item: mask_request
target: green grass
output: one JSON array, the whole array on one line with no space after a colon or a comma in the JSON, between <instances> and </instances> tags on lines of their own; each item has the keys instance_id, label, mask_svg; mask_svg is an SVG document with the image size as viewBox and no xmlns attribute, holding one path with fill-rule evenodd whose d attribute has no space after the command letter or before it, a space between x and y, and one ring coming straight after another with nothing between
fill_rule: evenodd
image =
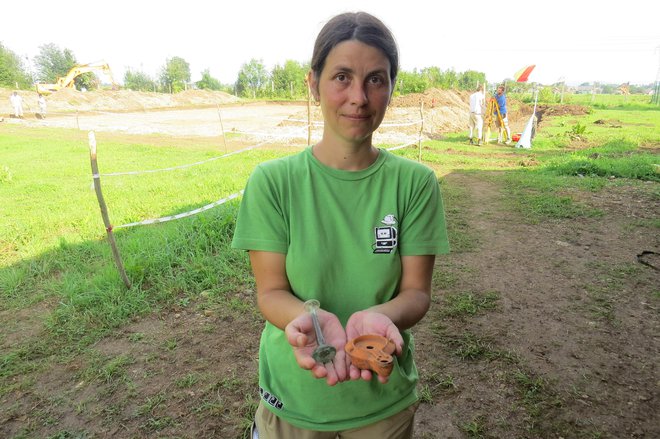
<instances>
[{"instance_id":1,"label":"green grass","mask_svg":"<svg viewBox=\"0 0 660 439\"><path fill-rule=\"evenodd\" d=\"M462 431L470 438L484 438L486 431L485 421L485 417L481 416L478 416L473 419L469 421L460 424L459 426Z\"/></svg>"},{"instance_id":2,"label":"green grass","mask_svg":"<svg viewBox=\"0 0 660 439\"><path fill-rule=\"evenodd\" d=\"M596 109L614 109L643 111L652 110L657 110L658 106L651 103L651 96L640 94L625 95L619 94L596 94L586 93L582 94L564 93L563 101L563 105L580 105ZM526 103L533 104L533 96L531 91L524 93L508 93L509 98L520 100ZM539 102L543 105L559 105L561 95L557 94L554 101L549 104L546 102Z\"/></svg>"},{"instance_id":3,"label":"green grass","mask_svg":"<svg viewBox=\"0 0 660 439\"><path fill-rule=\"evenodd\" d=\"M496 307L496 303L499 298L499 294L492 292L482 294L465 293L453 294L449 294L444 297L445 303L445 307L440 311L443 316L456 317L473 316L483 310L491 310Z\"/></svg>"},{"instance_id":4,"label":"green grass","mask_svg":"<svg viewBox=\"0 0 660 439\"><path fill-rule=\"evenodd\" d=\"M457 185L446 185L441 179L441 186L444 205L445 209L448 238L450 243L451 252L455 253L468 252L473 251L478 248L479 242L479 236L474 233L468 226L468 219L466 215L466 209L470 202L469 195L464 188ZM452 282L448 278L447 282Z\"/></svg>"}]
</instances>

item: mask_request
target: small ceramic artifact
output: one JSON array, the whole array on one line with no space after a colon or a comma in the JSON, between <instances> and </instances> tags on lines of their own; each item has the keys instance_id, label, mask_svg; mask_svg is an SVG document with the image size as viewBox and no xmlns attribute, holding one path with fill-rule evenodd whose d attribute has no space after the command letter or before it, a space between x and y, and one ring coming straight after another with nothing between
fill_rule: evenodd
<instances>
[{"instance_id":1,"label":"small ceramic artifact","mask_svg":"<svg viewBox=\"0 0 660 439\"><path fill-rule=\"evenodd\" d=\"M368 369L383 377L387 377L391 374L393 367L393 354L395 350L395 346L393 342L384 337L376 335L362 335L348 342L345 347L345 351L349 356L353 365L360 369Z\"/></svg>"}]
</instances>

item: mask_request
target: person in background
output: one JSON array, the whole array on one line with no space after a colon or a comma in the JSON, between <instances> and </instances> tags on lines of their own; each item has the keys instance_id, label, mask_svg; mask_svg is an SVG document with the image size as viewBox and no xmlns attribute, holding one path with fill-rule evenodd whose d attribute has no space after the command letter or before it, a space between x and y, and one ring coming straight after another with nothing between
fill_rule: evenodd
<instances>
[{"instance_id":1,"label":"person in background","mask_svg":"<svg viewBox=\"0 0 660 439\"><path fill-rule=\"evenodd\" d=\"M374 146L371 137L382 121L393 93L399 66L398 47L389 29L377 18L365 12L339 14L327 22L316 39L308 79L309 89L322 110L325 125L321 141L297 154L259 164L248 180L239 210L232 247L248 251L256 283L257 304L266 321L259 347L259 381L260 403L256 411L253 438L293 438L412 438L413 421L418 399L416 389L418 374L413 358L414 343L409 329L424 317L430 305L431 284L435 255L449 252L440 187L435 173L427 167ZM396 355L391 375L385 377L352 365L344 349L347 342L363 335L379 335L393 342ZM310 299L319 300L318 321L327 344L335 348L335 357L321 365L312 355L318 344L311 315L305 311L304 302Z\"/></svg>"},{"instance_id":2,"label":"person in background","mask_svg":"<svg viewBox=\"0 0 660 439\"><path fill-rule=\"evenodd\" d=\"M47 106L45 97L40 93L38 95L38 103L40 118L43 119L46 117Z\"/></svg>"},{"instance_id":3,"label":"person in background","mask_svg":"<svg viewBox=\"0 0 660 439\"><path fill-rule=\"evenodd\" d=\"M504 143L507 145L511 145L511 134L508 122L507 113L507 103L506 96L504 92L504 87L505 86L501 85L497 87L496 93L494 97L497 103L502 120L501 123L498 117L495 117L497 128L498 126L498 143L502 143L503 135L503 130L507 131L506 132L506 139Z\"/></svg>"},{"instance_id":4,"label":"person in background","mask_svg":"<svg viewBox=\"0 0 660 439\"><path fill-rule=\"evenodd\" d=\"M478 85L474 93L471 94L469 98L470 112L468 126L469 124L469 143L474 144L481 145L483 126L483 115L485 104L485 96L482 90L482 86ZM476 132L477 135L475 143L475 137L472 135Z\"/></svg>"},{"instance_id":5,"label":"person in background","mask_svg":"<svg viewBox=\"0 0 660 439\"><path fill-rule=\"evenodd\" d=\"M22 98L15 90L10 97L10 102L12 106L13 113L13 117L18 118L23 118Z\"/></svg>"}]
</instances>

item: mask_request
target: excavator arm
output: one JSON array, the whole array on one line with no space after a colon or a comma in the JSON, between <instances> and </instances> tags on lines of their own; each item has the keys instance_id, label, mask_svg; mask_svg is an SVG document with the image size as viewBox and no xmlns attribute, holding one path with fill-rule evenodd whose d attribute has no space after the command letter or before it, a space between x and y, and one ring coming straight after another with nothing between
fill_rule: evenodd
<instances>
[{"instance_id":1,"label":"excavator arm","mask_svg":"<svg viewBox=\"0 0 660 439\"><path fill-rule=\"evenodd\" d=\"M111 69L107 63L102 63L98 64L90 63L91 64L78 65L74 66L67 74L66 76L58 78L55 84L37 83L36 86L37 92L43 94L49 94L57 91L63 88L74 88L74 82L75 78L84 73L101 71L107 75L110 79L113 87L117 86L112 75Z\"/></svg>"}]
</instances>

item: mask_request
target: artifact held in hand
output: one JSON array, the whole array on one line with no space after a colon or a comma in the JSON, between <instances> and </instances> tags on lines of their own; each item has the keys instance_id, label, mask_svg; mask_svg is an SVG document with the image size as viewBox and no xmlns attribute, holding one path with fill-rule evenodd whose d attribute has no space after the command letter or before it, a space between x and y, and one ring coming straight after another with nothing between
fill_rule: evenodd
<instances>
[{"instance_id":1,"label":"artifact held in hand","mask_svg":"<svg viewBox=\"0 0 660 439\"><path fill-rule=\"evenodd\" d=\"M332 362L336 354L336 350L333 346L325 344L325 340L318 320L317 311L320 305L319 301L312 299L304 303L305 310L311 314L313 325L315 330L318 347L313 351L312 356L317 363L325 364Z\"/></svg>"},{"instance_id":2,"label":"artifact held in hand","mask_svg":"<svg viewBox=\"0 0 660 439\"><path fill-rule=\"evenodd\" d=\"M393 354L396 348L393 342L384 337L376 335L362 335L348 342L345 347L346 352L354 366L360 369L367 369L372 371L382 377L387 377L391 374L393 367Z\"/></svg>"}]
</instances>

